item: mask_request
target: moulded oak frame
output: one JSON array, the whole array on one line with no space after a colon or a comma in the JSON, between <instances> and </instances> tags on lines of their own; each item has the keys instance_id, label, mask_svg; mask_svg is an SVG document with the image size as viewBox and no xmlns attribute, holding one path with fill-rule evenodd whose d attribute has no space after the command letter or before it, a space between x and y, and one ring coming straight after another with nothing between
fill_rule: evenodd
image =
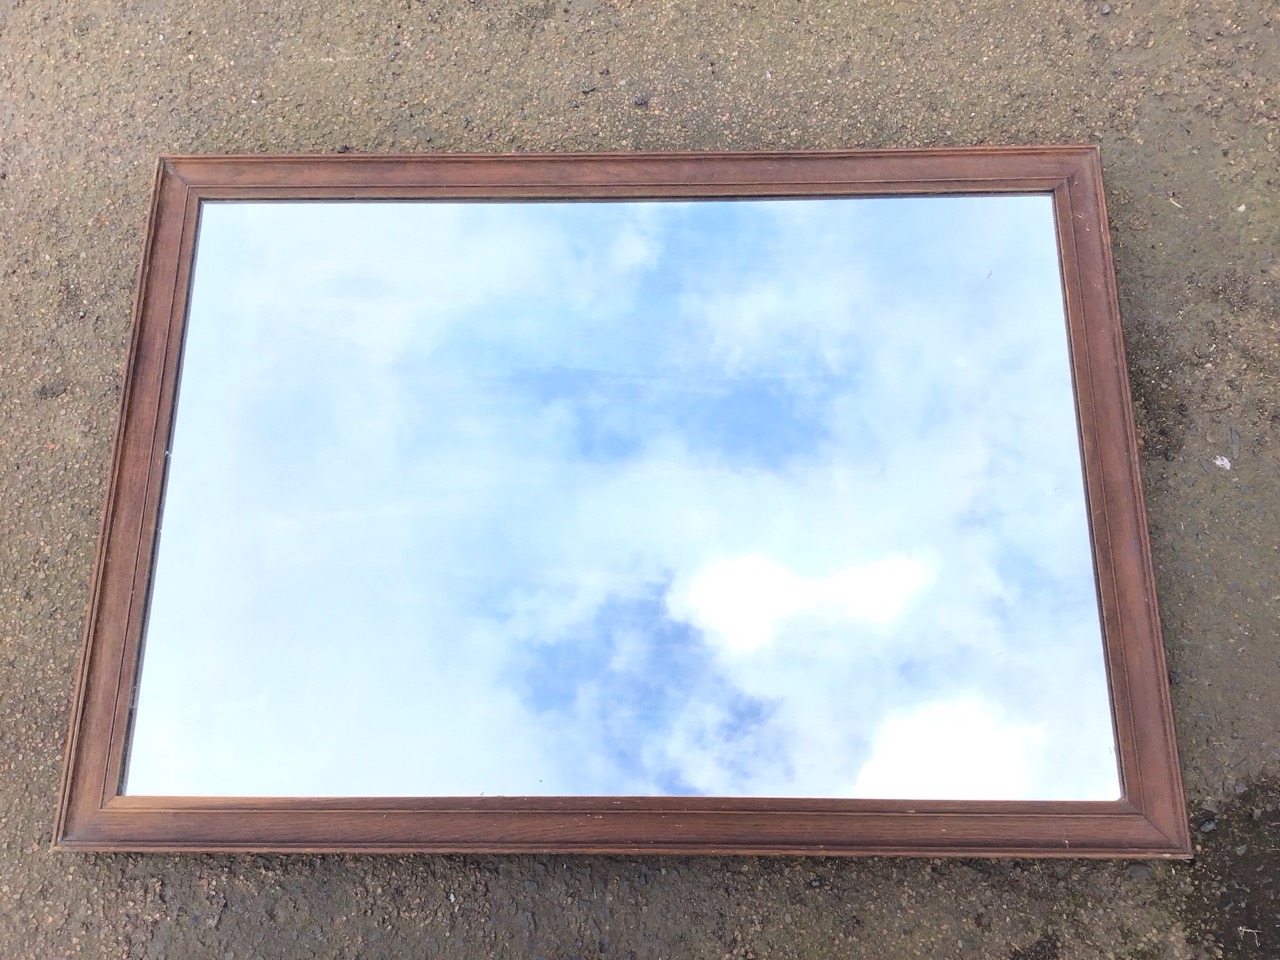
<instances>
[{"instance_id":1,"label":"moulded oak frame","mask_svg":"<svg viewBox=\"0 0 1280 960\"><path fill-rule=\"evenodd\" d=\"M1188 857L1190 849L1149 549L1098 150L1087 146L717 154L168 157L158 164L114 457L103 521L54 840L59 849L93 851L525 852L1152 857ZM994 194L1023 192L1053 194L1098 591L1124 799L1112 802L1011 802L728 798L224 798L124 796L120 787L161 498L201 201L215 199L575 199Z\"/></svg>"}]
</instances>

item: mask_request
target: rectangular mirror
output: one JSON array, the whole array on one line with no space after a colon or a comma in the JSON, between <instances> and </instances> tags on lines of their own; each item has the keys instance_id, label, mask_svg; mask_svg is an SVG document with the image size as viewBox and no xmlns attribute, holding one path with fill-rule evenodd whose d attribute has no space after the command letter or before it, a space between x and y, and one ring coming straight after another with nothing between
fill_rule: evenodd
<instances>
[{"instance_id":1,"label":"rectangular mirror","mask_svg":"<svg viewBox=\"0 0 1280 960\"><path fill-rule=\"evenodd\" d=\"M457 157L172 158L161 162L58 831L59 845L84 849L760 852L1185 856L1188 851L1096 150L1068 147L798 154Z\"/></svg>"}]
</instances>

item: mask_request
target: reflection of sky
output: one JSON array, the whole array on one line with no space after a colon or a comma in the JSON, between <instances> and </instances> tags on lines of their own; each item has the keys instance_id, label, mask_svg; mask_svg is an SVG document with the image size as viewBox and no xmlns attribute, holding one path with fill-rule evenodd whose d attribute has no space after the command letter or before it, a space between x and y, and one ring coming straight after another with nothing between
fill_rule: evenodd
<instances>
[{"instance_id":1,"label":"reflection of sky","mask_svg":"<svg viewBox=\"0 0 1280 960\"><path fill-rule=\"evenodd\" d=\"M1118 793L1071 395L1051 202L1037 196L620 204L206 203L127 789L132 794L313 795L646 794L1097 799Z\"/></svg>"}]
</instances>

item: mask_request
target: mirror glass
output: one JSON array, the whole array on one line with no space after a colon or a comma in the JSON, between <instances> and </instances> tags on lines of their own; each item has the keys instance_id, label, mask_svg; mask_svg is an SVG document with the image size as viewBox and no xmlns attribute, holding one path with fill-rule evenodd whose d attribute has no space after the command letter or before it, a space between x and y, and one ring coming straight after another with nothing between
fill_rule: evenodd
<instances>
[{"instance_id":1,"label":"mirror glass","mask_svg":"<svg viewBox=\"0 0 1280 960\"><path fill-rule=\"evenodd\" d=\"M138 796L677 796L1116 800L1120 791L1084 491L1052 200L1048 194L661 202L204 202L124 792Z\"/></svg>"}]
</instances>

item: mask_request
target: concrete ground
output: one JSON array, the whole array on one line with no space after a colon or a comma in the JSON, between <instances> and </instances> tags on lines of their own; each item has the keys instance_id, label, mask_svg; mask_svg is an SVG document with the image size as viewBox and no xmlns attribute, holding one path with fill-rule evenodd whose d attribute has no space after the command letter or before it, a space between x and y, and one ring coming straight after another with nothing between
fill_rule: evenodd
<instances>
[{"instance_id":1,"label":"concrete ground","mask_svg":"<svg viewBox=\"0 0 1280 960\"><path fill-rule=\"evenodd\" d=\"M370 4L324 3L0 0L0 743L0 955L10 958L571 957L994 957L1020 960L1280 956L1280 202L1280 10L1270 0L860 0L856 3L707 0L406 0ZM87 856L50 853L49 841L154 164L157 154L187 152L749 149L1085 141L1101 143L1182 757L1199 855L1194 865L1062 862L676 858Z\"/></svg>"}]
</instances>

